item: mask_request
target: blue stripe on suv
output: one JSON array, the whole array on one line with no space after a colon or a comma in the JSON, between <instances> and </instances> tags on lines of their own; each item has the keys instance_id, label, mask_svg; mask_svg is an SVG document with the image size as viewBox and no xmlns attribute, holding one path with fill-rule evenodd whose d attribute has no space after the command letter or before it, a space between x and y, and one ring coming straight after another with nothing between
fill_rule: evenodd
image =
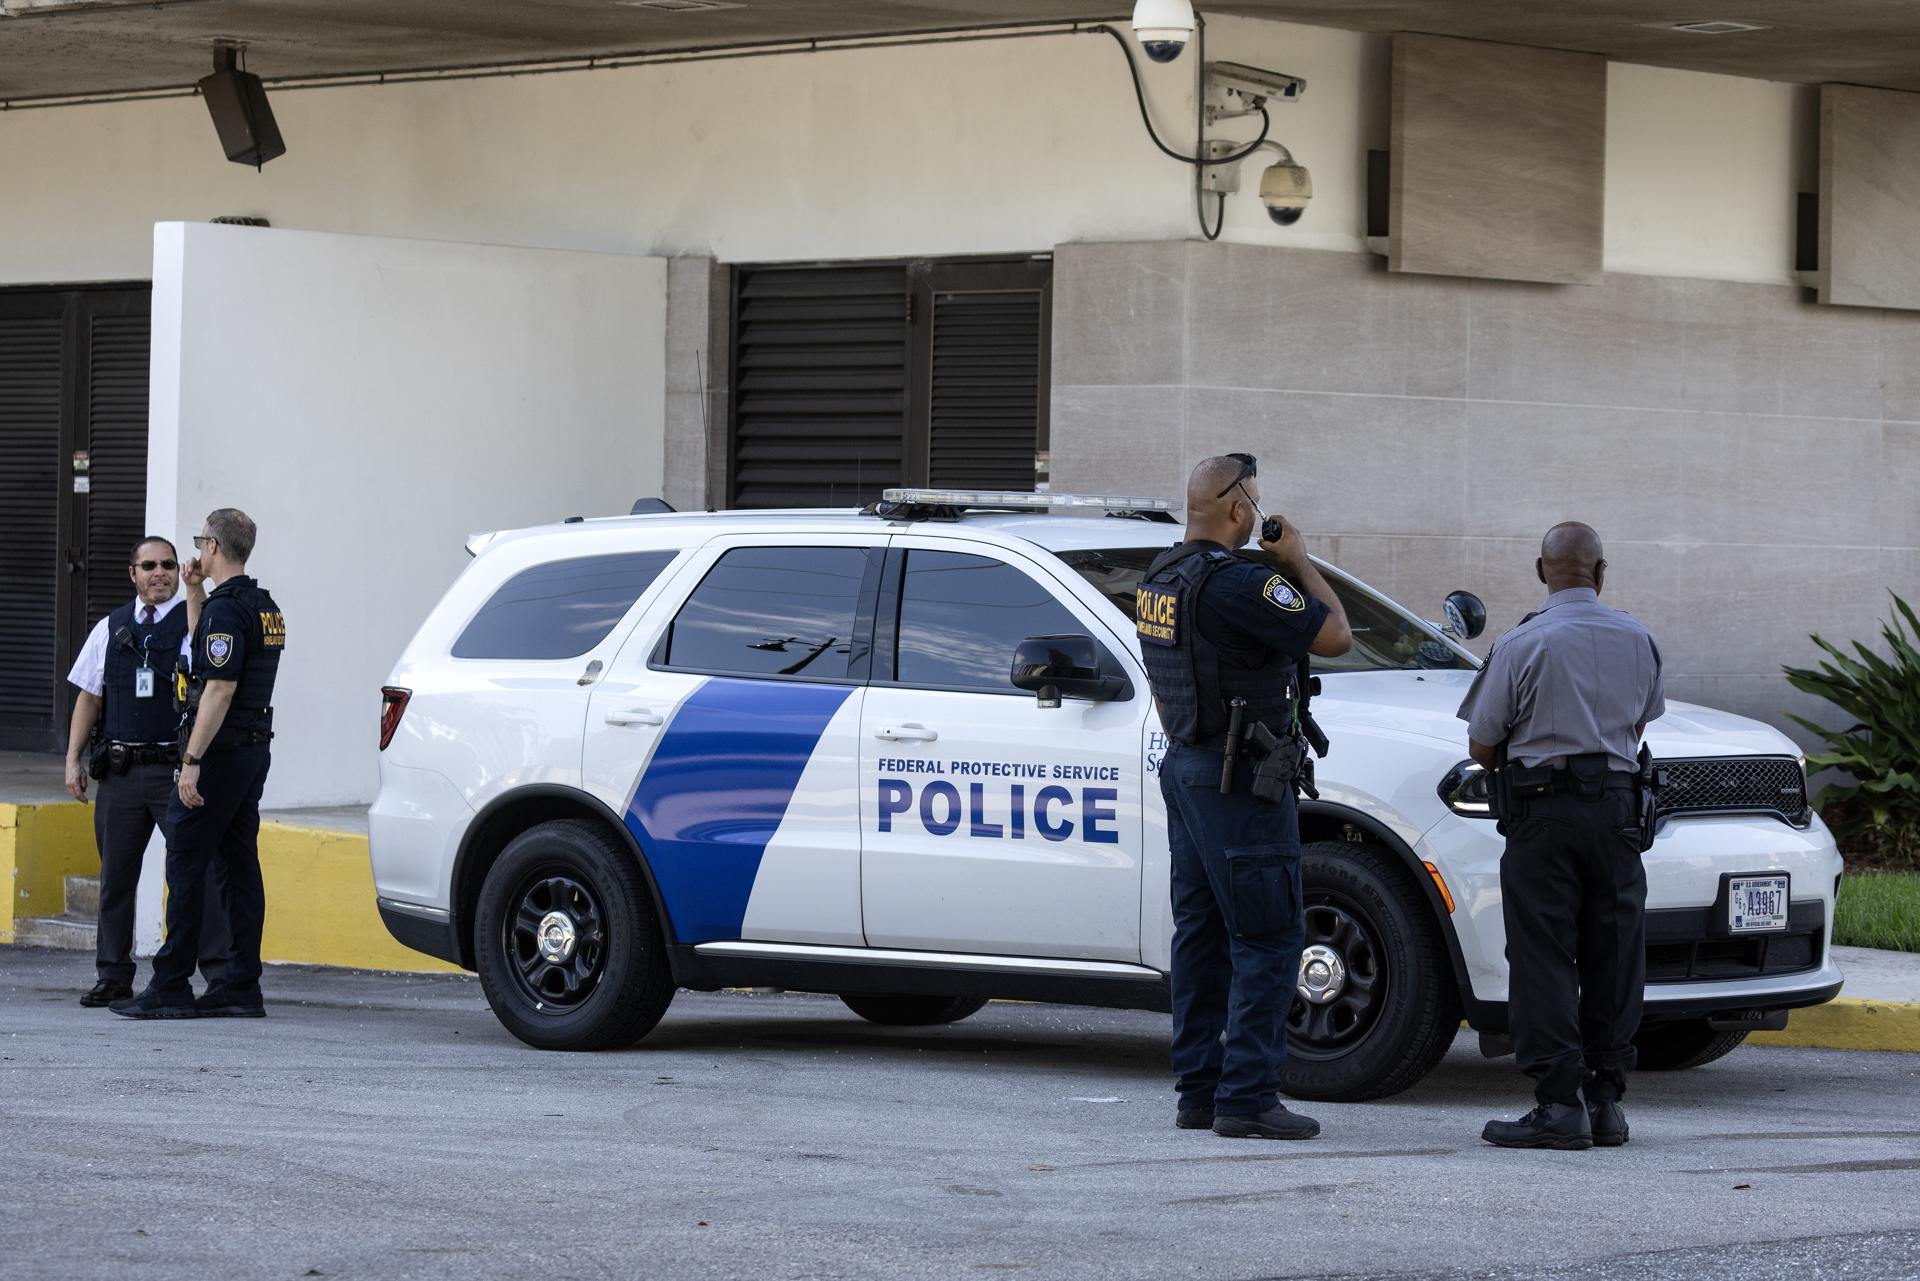
<instances>
[{"instance_id":1,"label":"blue stripe on suv","mask_svg":"<svg viewBox=\"0 0 1920 1281\"><path fill-rule=\"evenodd\" d=\"M800 778L829 722L852 691L851 687L715 677L685 702L665 731L624 818L647 855L679 943L739 939L750 895L764 851L782 822Z\"/></svg>"}]
</instances>

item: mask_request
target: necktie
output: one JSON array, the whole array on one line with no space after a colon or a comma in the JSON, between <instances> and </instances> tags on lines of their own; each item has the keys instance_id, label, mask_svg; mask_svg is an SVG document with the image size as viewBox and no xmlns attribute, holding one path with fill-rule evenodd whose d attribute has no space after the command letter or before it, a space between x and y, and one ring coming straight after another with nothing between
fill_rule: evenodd
<instances>
[{"instance_id":1,"label":"necktie","mask_svg":"<svg viewBox=\"0 0 1920 1281\"><path fill-rule=\"evenodd\" d=\"M154 609L150 604L142 606L142 611L140 622L143 626L149 626L153 624L154 620Z\"/></svg>"}]
</instances>

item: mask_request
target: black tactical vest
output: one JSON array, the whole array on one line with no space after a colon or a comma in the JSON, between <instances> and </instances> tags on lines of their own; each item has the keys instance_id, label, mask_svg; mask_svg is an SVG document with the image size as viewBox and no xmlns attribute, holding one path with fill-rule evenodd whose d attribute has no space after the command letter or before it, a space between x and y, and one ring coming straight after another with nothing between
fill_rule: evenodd
<instances>
[{"instance_id":1,"label":"black tactical vest","mask_svg":"<svg viewBox=\"0 0 1920 1281\"><path fill-rule=\"evenodd\" d=\"M174 740L179 717L174 698L174 682L181 644L187 633L185 608L178 606L150 626L139 625L135 605L130 603L110 613L106 622L108 639L103 690L103 734L108 741L132 743L166 743ZM152 697L137 698L138 674L143 666L152 670Z\"/></svg>"},{"instance_id":2,"label":"black tactical vest","mask_svg":"<svg viewBox=\"0 0 1920 1281\"><path fill-rule=\"evenodd\" d=\"M233 701L210 750L250 741L265 741L271 730L271 699L285 640L285 621L274 599L250 577L238 575L222 583L208 599L224 595L234 599L245 609L247 617L242 665ZM203 610L193 644L196 665L202 660L210 610ZM197 711L199 690L205 678L196 670L192 700Z\"/></svg>"},{"instance_id":3,"label":"black tactical vest","mask_svg":"<svg viewBox=\"0 0 1920 1281\"><path fill-rule=\"evenodd\" d=\"M1197 626L1197 605L1212 576L1237 560L1230 552L1210 544L1188 542L1157 559L1136 591L1136 626L1147 671L1166 734L1182 744L1213 744L1227 732L1230 699L1245 699L1244 723L1262 722L1278 736L1292 732L1297 664L1294 659L1264 646L1248 648L1218 644Z\"/></svg>"}]
</instances>

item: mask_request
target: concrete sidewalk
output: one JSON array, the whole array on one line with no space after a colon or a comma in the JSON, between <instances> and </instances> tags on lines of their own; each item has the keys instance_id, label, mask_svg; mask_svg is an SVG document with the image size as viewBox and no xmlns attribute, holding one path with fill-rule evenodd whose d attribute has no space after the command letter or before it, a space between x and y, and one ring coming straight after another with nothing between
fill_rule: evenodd
<instances>
[{"instance_id":1,"label":"concrete sidewalk","mask_svg":"<svg viewBox=\"0 0 1920 1281\"><path fill-rule=\"evenodd\" d=\"M1835 946L1831 953L1845 975L1841 996L1825 1005L1794 1011L1784 1032L1755 1033L1750 1039L1754 1044L1882 1051L1920 1051L1920 954Z\"/></svg>"}]
</instances>

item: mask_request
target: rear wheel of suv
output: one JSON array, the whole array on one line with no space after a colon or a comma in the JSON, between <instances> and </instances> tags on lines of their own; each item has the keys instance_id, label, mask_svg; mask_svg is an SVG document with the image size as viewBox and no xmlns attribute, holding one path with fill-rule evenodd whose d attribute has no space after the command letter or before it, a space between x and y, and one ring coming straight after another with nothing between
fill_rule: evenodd
<instances>
[{"instance_id":1,"label":"rear wheel of suv","mask_svg":"<svg viewBox=\"0 0 1920 1281\"><path fill-rule=\"evenodd\" d=\"M1300 986L1289 1017L1289 1055L1281 1076L1281 1089L1296 1098L1354 1102L1399 1093L1424 1077L1447 1051L1457 1032L1460 1018L1450 963L1439 928L1426 901L1390 853L1368 844L1323 841L1304 844L1302 866L1306 927Z\"/></svg>"},{"instance_id":2,"label":"rear wheel of suv","mask_svg":"<svg viewBox=\"0 0 1920 1281\"><path fill-rule=\"evenodd\" d=\"M625 849L604 828L583 820L555 820L534 827L509 841L482 884L475 921L475 959L485 995L499 1020L515 1036L538 1049L591 1050L627 1045L655 1027L676 993L648 886Z\"/></svg>"},{"instance_id":3,"label":"rear wheel of suv","mask_svg":"<svg viewBox=\"0 0 1920 1281\"><path fill-rule=\"evenodd\" d=\"M842 994L841 999L854 1013L871 1022L889 1026L919 1026L952 1023L966 1018L981 1009L987 1003L985 998L892 994Z\"/></svg>"},{"instance_id":4,"label":"rear wheel of suv","mask_svg":"<svg viewBox=\"0 0 1920 1281\"><path fill-rule=\"evenodd\" d=\"M1638 1053L1637 1069L1653 1071L1684 1070L1704 1065L1725 1056L1744 1042L1748 1034L1746 1030L1716 1031L1704 1019L1645 1025L1633 1040Z\"/></svg>"}]
</instances>

